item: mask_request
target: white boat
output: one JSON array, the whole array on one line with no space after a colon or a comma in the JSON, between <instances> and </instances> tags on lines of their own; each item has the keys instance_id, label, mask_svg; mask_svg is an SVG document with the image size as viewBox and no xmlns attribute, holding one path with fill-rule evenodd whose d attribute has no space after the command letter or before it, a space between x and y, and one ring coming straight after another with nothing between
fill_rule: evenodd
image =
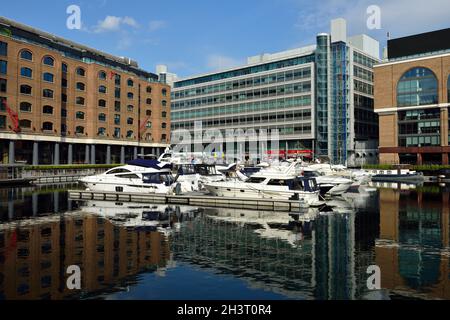
<instances>
[{"instance_id":1,"label":"white boat","mask_svg":"<svg viewBox=\"0 0 450 320\"><path fill-rule=\"evenodd\" d=\"M175 180L180 183L182 188L181 191L182 193L195 191L199 191L203 190L203 185L206 183L221 181L225 181L225 176L217 170L216 166L211 164L172 164L173 172L176 176Z\"/></svg>"},{"instance_id":2,"label":"white boat","mask_svg":"<svg viewBox=\"0 0 450 320\"><path fill-rule=\"evenodd\" d=\"M170 193L173 189L174 179L172 175L171 166L166 163L161 163L155 160L132 160L126 165L111 169L102 174L80 178L79 181L85 185L90 191L113 192L136 193L148 193L165 194Z\"/></svg>"},{"instance_id":3,"label":"white boat","mask_svg":"<svg viewBox=\"0 0 450 320\"><path fill-rule=\"evenodd\" d=\"M320 205L324 203L319 200L319 189L316 183L315 179L304 178L283 173L269 172L258 172L244 182L238 180L221 182L209 183L205 184L205 188L213 195L221 197L227 197L261 199L300 200L311 206Z\"/></svg>"},{"instance_id":4,"label":"white boat","mask_svg":"<svg viewBox=\"0 0 450 320\"><path fill-rule=\"evenodd\" d=\"M408 169L400 169L389 170L368 170L368 172L371 176L371 182L397 182L402 183L400 182L409 183L421 183L425 181L423 174L420 172L413 171Z\"/></svg>"},{"instance_id":5,"label":"white boat","mask_svg":"<svg viewBox=\"0 0 450 320\"><path fill-rule=\"evenodd\" d=\"M343 177L335 175L324 175L314 170L309 168L305 168L303 172L303 177L315 178L320 189L322 194L326 194L332 196L341 195L348 191L350 187L354 184L354 181L348 178Z\"/></svg>"}]
</instances>

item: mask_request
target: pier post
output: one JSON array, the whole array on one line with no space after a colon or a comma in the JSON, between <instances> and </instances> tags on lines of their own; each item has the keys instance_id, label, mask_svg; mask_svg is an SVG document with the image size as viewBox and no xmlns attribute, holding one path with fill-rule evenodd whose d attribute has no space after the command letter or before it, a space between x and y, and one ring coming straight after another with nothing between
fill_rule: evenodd
<instances>
[{"instance_id":1,"label":"pier post","mask_svg":"<svg viewBox=\"0 0 450 320\"><path fill-rule=\"evenodd\" d=\"M32 165L38 165L39 163L39 142L35 141L33 143L33 152Z\"/></svg>"},{"instance_id":2,"label":"pier post","mask_svg":"<svg viewBox=\"0 0 450 320\"><path fill-rule=\"evenodd\" d=\"M90 149L89 145L85 145L85 164L89 164L90 163L90 159L89 154Z\"/></svg>"},{"instance_id":3,"label":"pier post","mask_svg":"<svg viewBox=\"0 0 450 320\"><path fill-rule=\"evenodd\" d=\"M120 157L120 162L121 164L125 164L125 147L123 146L121 146Z\"/></svg>"},{"instance_id":4,"label":"pier post","mask_svg":"<svg viewBox=\"0 0 450 320\"><path fill-rule=\"evenodd\" d=\"M9 164L14 164L15 162L15 141L11 140L10 139L9 146Z\"/></svg>"},{"instance_id":5,"label":"pier post","mask_svg":"<svg viewBox=\"0 0 450 320\"><path fill-rule=\"evenodd\" d=\"M54 165L59 165L60 163L60 147L59 143L55 143L54 148L54 162L53 160Z\"/></svg>"},{"instance_id":6,"label":"pier post","mask_svg":"<svg viewBox=\"0 0 450 320\"><path fill-rule=\"evenodd\" d=\"M111 164L111 146L109 145L107 145L106 156L106 164L109 164L107 165Z\"/></svg>"},{"instance_id":7,"label":"pier post","mask_svg":"<svg viewBox=\"0 0 450 320\"><path fill-rule=\"evenodd\" d=\"M73 162L73 146L72 144L68 144L68 158L67 162L70 166Z\"/></svg>"},{"instance_id":8,"label":"pier post","mask_svg":"<svg viewBox=\"0 0 450 320\"><path fill-rule=\"evenodd\" d=\"M93 145L95 144L91 145L91 152L90 157L91 155L91 162L89 163L93 164L96 164L96 154L95 145Z\"/></svg>"}]
</instances>

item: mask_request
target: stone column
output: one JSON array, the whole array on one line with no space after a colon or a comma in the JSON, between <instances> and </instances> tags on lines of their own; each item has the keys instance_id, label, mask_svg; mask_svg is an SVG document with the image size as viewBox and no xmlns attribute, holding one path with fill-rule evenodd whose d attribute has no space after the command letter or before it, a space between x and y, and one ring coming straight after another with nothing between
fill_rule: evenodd
<instances>
[{"instance_id":1,"label":"stone column","mask_svg":"<svg viewBox=\"0 0 450 320\"><path fill-rule=\"evenodd\" d=\"M85 145L85 164L89 164L90 163L90 159L89 154L90 149L89 145Z\"/></svg>"},{"instance_id":2,"label":"stone column","mask_svg":"<svg viewBox=\"0 0 450 320\"><path fill-rule=\"evenodd\" d=\"M54 148L54 159L53 164L55 165L59 165L60 163L60 147L59 143L55 143Z\"/></svg>"},{"instance_id":3,"label":"stone column","mask_svg":"<svg viewBox=\"0 0 450 320\"><path fill-rule=\"evenodd\" d=\"M33 143L33 153L32 164L35 165L39 165L39 142L35 141Z\"/></svg>"},{"instance_id":4,"label":"stone column","mask_svg":"<svg viewBox=\"0 0 450 320\"><path fill-rule=\"evenodd\" d=\"M68 144L68 158L67 162L69 165L73 164L73 146L72 144Z\"/></svg>"},{"instance_id":5,"label":"stone column","mask_svg":"<svg viewBox=\"0 0 450 320\"><path fill-rule=\"evenodd\" d=\"M121 146L120 156L120 160L121 164L125 164L125 147L123 146Z\"/></svg>"},{"instance_id":6,"label":"stone column","mask_svg":"<svg viewBox=\"0 0 450 320\"><path fill-rule=\"evenodd\" d=\"M422 154L421 153L417 153L417 165L422 165L423 162L422 158Z\"/></svg>"},{"instance_id":7,"label":"stone column","mask_svg":"<svg viewBox=\"0 0 450 320\"><path fill-rule=\"evenodd\" d=\"M144 157L145 153L145 148L143 147L141 147L141 153Z\"/></svg>"},{"instance_id":8,"label":"stone column","mask_svg":"<svg viewBox=\"0 0 450 320\"><path fill-rule=\"evenodd\" d=\"M9 146L9 164L14 164L15 162L15 141L11 140L10 139Z\"/></svg>"},{"instance_id":9,"label":"stone column","mask_svg":"<svg viewBox=\"0 0 450 320\"><path fill-rule=\"evenodd\" d=\"M449 160L448 153L442 153L442 165L447 165L449 164Z\"/></svg>"},{"instance_id":10,"label":"stone column","mask_svg":"<svg viewBox=\"0 0 450 320\"><path fill-rule=\"evenodd\" d=\"M136 147L134 147L133 153L134 159L137 159L138 155L138 148Z\"/></svg>"},{"instance_id":11,"label":"stone column","mask_svg":"<svg viewBox=\"0 0 450 320\"><path fill-rule=\"evenodd\" d=\"M106 164L109 164L107 165L111 164L111 146L109 145L107 145L106 158Z\"/></svg>"},{"instance_id":12,"label":"stone column","mask_svg":"<svg viewBox=\"0 0 450 320\"><path fill-rule=\"evenodd\" d=\"M91 152L90 157L91 155L91 162L89 163L93 164L96 164L96 152L95 148L96 149L94 144L92 144L91 147Z\"/></svg>"}]
</instances>

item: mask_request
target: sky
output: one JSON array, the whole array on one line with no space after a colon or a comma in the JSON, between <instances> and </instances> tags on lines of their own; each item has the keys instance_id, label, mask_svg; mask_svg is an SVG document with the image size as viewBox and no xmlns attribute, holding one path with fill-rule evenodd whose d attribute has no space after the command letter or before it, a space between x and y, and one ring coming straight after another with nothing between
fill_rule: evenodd
<instances>
[{"instance_id":1,"label":"sky","mask_svg":"<svg viewBox=\"0 0 450 320\"><path fill-rule=\"evenodd\" d=\"M184 77L210 72L244 64L248 56L276 52L313 44L318 33L329 32L331 19L342 17L347 20L348 34L353 35L364 33L380 41L382 46L386 44L387 32L394 38L450 27L450 0L315 0L311 1L303 0L158 0L22 0L5 2L0 9L0 15L27 25L114 55L128 57L137 61L142 69L154 72L157 64L166 64L170 71ZM69 15L65 12L70 5L80 6L82 26L80 30L70 30L65 26ZM381 28L370 30L367 26L367 9L372 4L380 7Z\"/></svg>"}]
</instances>

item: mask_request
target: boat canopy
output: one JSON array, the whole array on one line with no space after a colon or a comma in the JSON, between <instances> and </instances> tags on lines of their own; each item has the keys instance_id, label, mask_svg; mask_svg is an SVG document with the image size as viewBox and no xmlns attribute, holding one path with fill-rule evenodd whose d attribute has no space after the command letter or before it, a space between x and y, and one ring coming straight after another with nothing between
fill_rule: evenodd
<instances>
[{"instance_id":1,"label":"boat canopy","mask_svg":"<svg viewBox=\"0 0 450 320\"><path fill-rule=\"evenodd\" d=\"M140 167L151 168L159 170L163 169L167 169L171 168L171 164L169 163L163 163L156 160L136 159L137 160L132 160L126 163L129 165L138 166Z\"/></svg>"}]
</instances>

